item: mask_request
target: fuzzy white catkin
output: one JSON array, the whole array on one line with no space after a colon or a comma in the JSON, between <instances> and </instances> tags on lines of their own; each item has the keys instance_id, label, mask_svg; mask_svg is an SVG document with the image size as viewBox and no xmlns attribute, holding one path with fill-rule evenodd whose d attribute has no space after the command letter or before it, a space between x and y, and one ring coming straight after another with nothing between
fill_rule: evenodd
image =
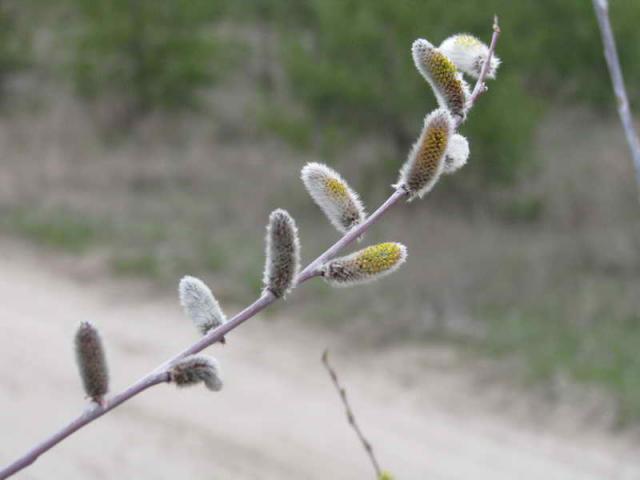
<instances>
[{"instance_id":1,"label":"fuzzy white catkin","mask_svg":"<svg viewBox=\"0 0 640 480\"><path fill-rule=\"evenodd\" d=\"M399 179L395 187L404 189L409 195L410 200L423 196L433 188L444 169L444 160L448 145L453 133L453 120L447 109L437 109L425 117L423 128L419 138L413 146L400 172Z\"/></svg>"},{"instance_id":2,"label":"fuzzy white catkin","mask_svg":"<svg viewBox=\"0 0 640 480\"><path fill-rule=\"evenodd\" d=\"M294 285L295 279L298 274L300 266L300 246L297 228L295 222L288 212L282 209L277 209L271 213L267 227L266 244L266 259L263 280L265 290L270 292L277 297L284 297L290 292Z\"/></svg>"},{"instance_id":3,"label":"fuzzy white catkin","mask_svg":"<svg viewBox=\"0 0 640 480\"><path fill-rule=\"evenodd\" d=\"M335 228L340 232L344 233L365 220L366 214L363 205L356 192L352 189L338 172L323 164L313 162L306 165L301 172L301 178L312 199L322 210Z\"/></svg>"},{"instance_id":4,"label":"fuzzy white catkin","mask_svg":"<svg viewBox=\"0 0 640 480\"><path fill-rule=\"evenodd\" d=\"M466 138L459 134L454 134L449 141L445 155L443 171L444 174L452 174L464 166L468 159L470 153L469 144Z\"/></svg>"},{"instance_id":5,"label":"fuzzy white catkin","mask_svg":"<svg viewBox=\"0 0 640 480\"><path fill-rule=\"evenodd\" d=\"M440 107L448 109L452 115L460 119L464 120L468 106L467 101L470 94L469 87L452 61L441 51L425 39L416 39L412 45L412 55L416 68L429 84L433 91Z\"/></svg>"},{"instance_id":6,"label":"fuzzy white catkin","mask_svg":"<svg viewBox=\"0 0 640 480\"><path fill-rule=\"evenodd\" d=\"M489 55L489 47L483 42L474 36L469 34L456 34L443 41L439 48L456 66L460 71L474 78L478 78ZM487 78L494 79L501 62L499 58L494 55L492 55L487 74Z\"/></svg>"},{"instance_id":7,"label":"fuzzy white catkin","mask_svg":"<svg viewBox=\"0 0 640 480\"><path fill-rule=\"evenodd\" d=\"M186 314L200 331L204 335L210 330L226 323L227 319L218 302L207 285L198 278L190 276L184 276L179 283L179 292L180 302L184 309Z\"/></svg>"},{"instance_id":8,"label":"fuzzy white catkin","mask_svg":"<svg viewBox=\"0 0 640 480\"><path fill-rule=\"evenodd\" d=\"M215 358L204 355L191 355L179 361L170 369L169 373L170 381L174 383L179 387L191 386L202 382L209 390L218 391L222 389L223 385L221 378L219 364Z\"/></svg>"}]
</instances>

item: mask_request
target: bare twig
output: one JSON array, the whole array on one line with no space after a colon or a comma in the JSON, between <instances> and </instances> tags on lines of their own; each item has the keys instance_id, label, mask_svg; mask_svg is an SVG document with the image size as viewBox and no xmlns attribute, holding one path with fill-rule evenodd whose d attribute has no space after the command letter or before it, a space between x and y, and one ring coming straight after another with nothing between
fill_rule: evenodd
<instances>
[{"instance_id":1,"label":"bare twig","mask_svg":"<svg viewBox=\"0 0 640 480\"><path fill-rule=\"evenodd\" d=\"M491 61L496 47L499 36L501 32L498 21L498 16L494 14L493 32L489 48L489 52L486 60L472 92L467 102L467 107L470 109L475 103L478 97L488 89L485 83L486 77L490 68Z\"/></svg>"},{"instance_id":2,"label":"bare twig","mask_svg":"<svg viewBox=\"0 0 640 480\"><path fill-rule=\"evenodd\" d=\"M348 400L345 388L340 383L335 369L330 365L328 357L329 355L329 350L324 350L322 357L322 361L325 367L328 372L335 387L338 392L344 407L348 422L358 437L365 451L369 457L376 475L376 480L381 478L382 474L382 471L374 452L371 444L364 435L357 422L353 411Z\"/></svg>"},{"instance_id":3,"label":"bare twig","mask_svg":"<svg viewBox=\"0 0 640 480\"><path fill-rule=\"evenodd\" d=\"M54 447L68 437L115 408L153 386L169 381L169 369L178 361L190 355L198 353L221 340L231 331L269 306L278 299L267 290L254 302L225 323L210 331L198 341L162 364L118 394L104 400L100 405L96 404L49 437L34 446L13 462L0 470L0 480L6 479L35 462L40 456ZM339 240L302 270L296 279L296 286L320 275L320 267L361 236L407 194L403 189L396 189L383 204L364 221L347 232ZM473 105L483 88L487 67L491 59L491 52L470 98L469 106ZM494 27L494 31L490 48L493 53L499 32L496 16ZM379 469L376 463L376 472L380 474Z\"/></svg>"},{"instance_id":4,"label":"bare twig","mask_svg":"<svg viewBox=\"0 0 640 480\"><path fill-rule=\"evenodd\" d=\"M611 26L609 17L607 0L593 0L594 8L601 33L605 56L614 90L617 100L618 111L635 168L636 182L640 195L640 141L634 127L627 94L625 87L623 75Z\"/></svg>"}]
</instances>

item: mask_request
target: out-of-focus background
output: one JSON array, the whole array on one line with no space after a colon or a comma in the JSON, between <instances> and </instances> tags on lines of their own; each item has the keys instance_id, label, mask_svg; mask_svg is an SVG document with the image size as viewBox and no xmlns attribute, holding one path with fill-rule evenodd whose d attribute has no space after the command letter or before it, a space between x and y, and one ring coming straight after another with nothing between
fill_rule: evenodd
<instances>
[{"instance_id":1,"label":"out-of-focus background","mask_svg":"<svg viewBox=\"0 0 640 480\"><path fill-rule=\"evenodd\" d=\"M632 166L619 123L590 0L483 1L341 0L3 0L0 4L0 240L4 246L0 282L1 353L16 362L31 358L20 373L8 365L0 371L2 397L0 461L5 462L79 409L81 395L66 342L76 322L94 316L114 342L110 356L123 358L117 385L121 387L194 338L175 301L176 280L187 273L204 278L230 313L253 300L261 288L264 225L271 209L286 207L299 224L304 259L310 260L338 237L305 192L297 176L306 161L321 161L341 171L372 211L386 196L427 112L436 107L432 92L413 67L409 45L419 36L438 44L452 33L469 32L489 41L493 13L498 13L503 33L497 51L504 65L461 129L472 145L468 167L443 179L425 199L397 208L367 235L365 242L396 240L407 244L411 260L394 276L364 287L336 291L317 281L232 335L222 359L247 364L230 379L232 402L214 401L208 430L189 448L163 451L180 430L186 443L198 420L176 407L184 393L149 400L177 412L147 415L154 405L113 414L121 424L101 434L112 442L109 458L86 447L104 445L97 430L83 432L73 447L52 452L23 477L110 478L123 473L130 478L176 478L184 461L192 478L316 478L331 462L334 478L366 478L368 465L351 435L318 360L323 346L332 346L352 377L353 395L360 400L378 445L400 478L422 478L430 464L445 478L467 478L485 468L496 478L514 478L633 478L630 456L604 458L590 471L582 463L584 452L626 451L640 420L640 208ZM612 0L611 17L632 106L640 113L640 1ZM512 435L536 432L515 445L532 447L530 462L499 454L512 440L505 440L488 453L486 430L473 430L474 447L464 451L474 420L504 422ZM225 444L224 455L207 456L207 435L216 430L216 402L235 437L231 446L219 431L213 444ZM272 418L253 411L263 394L285 410ZM31 384L43 362L66 380ZM454 405L462 424L429 427ZM287 415L297 396L320 410L301 410L293 423ZM280 391L265 375L283 366ZM555 464L547 450L575 447ZM188 394L197 407L210 405L202 392ZM155 336L175 343L151 349ZM42 414L46 402L61 418ZM287 372L298 362L311 372ZM545 451L537 434L553 438ZM309 449L285 455L298 442ZM304 423L327 408L321 422ZM303 382L309 375L316 383L307 391ZM373 376L377 394L366 397Z\"/></svg>"}]
</instances>

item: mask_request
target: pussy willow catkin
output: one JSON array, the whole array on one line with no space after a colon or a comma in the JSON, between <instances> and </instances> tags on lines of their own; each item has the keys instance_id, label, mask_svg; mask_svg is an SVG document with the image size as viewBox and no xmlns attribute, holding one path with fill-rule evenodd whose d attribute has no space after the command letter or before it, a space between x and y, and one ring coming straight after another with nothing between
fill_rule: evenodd
<instances>
[{"instance_id":1,"label":"pussy willow catkin","mask_svg":"<svg viewBox=\"0 0 640 480\"><path fill-rule=\"evenodd\" d=\"M334 259L326 263L321 270L323 278L330 284L334 286L350 286L368 282L381 278L395 271L407 259L406 247L400 243L390 242L379 244L365 248L347 256Z\"/></svg>"},{"instance_id":2,"label":"pussy willow catkin","mask_svg":"<svg viewBox=\"0 0 640 480\"><path fill-rule=\"evenodd\" d=\"M300 244L296 224L292 217L285 210L279 209L271 213L267 227L266 246L266 258L263 282L264 288L277 297L284 297L293 287L295 278L298 274L300 262Z\"/></svg>"},{"instance_id":3,"label":"pussy willow catkin","mask_svg":"<svg viewBox=\"0 0 640 480\"><path fill-rule=\"evenodd\" d=\"M448 38L440 45L439 50L443 53L454 63L458 70L474 78L478 78L489 56L489 47L483 42L474 36L469 34L457 34ZM487 72L487 78L494 79L501 60L493 54Z\"/></svg>"},{"instance_id":4,"label":"pussy willow catkin","mask_svg":"<svg viewBox=\"0 0 640 480\"><path fill-rule=\"evenodd\" d=\"M424 195L431 190L439 178L444 168L444 158L451 138L453 134L453 120L446 109L438 109L426 116L421 134L417 141L413 146L401 170L396 187L401 188L408 192L410 200Z\"/></svg>"},{"instance_id":5,"label":"pussy willow catkin","mask_svg":"<svg viewBox=\"0 0 640 480\"><path fill-rule=\"evenodd\" d=\"M184 276L179 283L179 292L180 302L184 309L186 314L203 335L212 329L226 323L227 319L218 302L207 285L199 279L191 276Z\"/></svg>"},{"instance_id":6,"label":"pussy willow catkin","mask_svg":"<svg viewBox=\"0 0 640 480\"><path fill-rule=\"evenodd\" d=\"M417 39L412 46L412 54L414 62L418 70L431 86L440 106L449 110L452 115L462 119L466 118L467 100L469 93L469 88L454 64L445 54L424 39Z\"/></svg>"},{"instance_id":7,"label":"pussy willow catkin","mask_svg":"<svg viewBox=\"0 0 640 480\"><path fill-rule=\"evenodd\" d=\"M301 170L301 177L305 186L313 200L322 210L336 229L343 233L364 221L366 214L358 195L349 186L339 173L327 166L319 163L309 163Z\"/></svg>"},{"instance_id":8,"label":"pussy willow catkin","mask_svg":"<svg viewBox=\"0 0 640 480\"><path fill-rule=\"evenodd\" d=\"M209 390L218 391L222 389L223 385L220 374L220 369L218 363L214 358L203 355L193 355L184 358L178 362L170 369L169 374L170 381L174 383L179 387L193 386L203 382Z\"/></svg>"},{"instance_id":9,"label":"pussy willow catkin","mask_svg":"<svg viewBox=\"0 0 640 480\"><path fill-rule=\"evenodd\" d=\"M445 155L443 173L448 174L454 173L465 165L468 159L470 152L468 140L463 136L455 133L450 139L448 145Z\"/></svg>"},{"instance_id":10,"label":"pussy willow catkin","mask_svg":"<svg viewBox=\"0 0 640 480\"><path fill-rule=\"evenodd\" d=\"M101 338L97 329L89 322L82 322L77 329L75 336L75 353L81 379L87 396L99 403L108 391L109 385L109 377L107 363Z\"/></svg>"}]
</instances>

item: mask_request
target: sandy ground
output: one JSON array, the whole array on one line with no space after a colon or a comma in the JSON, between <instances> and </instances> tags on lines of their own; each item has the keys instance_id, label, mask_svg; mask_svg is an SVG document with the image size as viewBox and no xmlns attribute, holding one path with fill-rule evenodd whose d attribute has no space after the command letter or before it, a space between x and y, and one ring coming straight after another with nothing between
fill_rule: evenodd
<instances>
[{"instance_id":1,"label":"sandy ground","mask_svg":"<svg viewBox=\"0 0 640 480\"><path fill-rule=\"evenodd\" d=\"M263 479L373 479L370 465L347 424L336 395L318 359L324 347L339 344L328 335L299 328L294 320L254 320L229 335L227 347L216 347L215 354L222 363L226 384L222 392L216 395L201 388L179 391L170 386L161 385L117 409L48 453L15 478L32 479ZM471 377L447 366L451 353L444 349L394 350L365 354L349 353L339 346L332 358L350 392L356 412L383 465L401 480L448 479L640 479L640 460L633 442L598 429L562 426L561 422L524 420L479 406L477 385L468 384ZM196 337L173 298L161 299L144 286L97 281L81 274L70 275L47 255L10 243L0 242L0 464L7 462L78 413L85 405L73 362L71 336L78 321L90 319L99 326L107 342L114 390L119 390Z\"/></svg>"}]
</instances>

